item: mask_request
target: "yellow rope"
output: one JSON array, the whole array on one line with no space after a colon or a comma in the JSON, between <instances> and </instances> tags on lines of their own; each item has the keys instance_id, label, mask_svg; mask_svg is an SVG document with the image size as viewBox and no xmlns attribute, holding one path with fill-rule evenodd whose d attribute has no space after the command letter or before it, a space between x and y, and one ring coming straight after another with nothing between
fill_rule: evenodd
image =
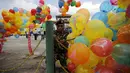
<instances>
[{"instance_id":1,"label":"yellow rope","mask_svg":"<svg viewBox=\"0 0 130 73\"><path fill-rule=\"evenodd\" d=\"M37 68L34 73L37 73L40 67L40 66L45 58L46 57L42 57L37 67Z\"/></svg>"},{"instance_id":2,"label":"yellow rope","mask_svg":"<svg viewBox=\"0 0 130 73\"><path fill-rule=\"evenodd\" d=\"M14 70L22 66L23 64L24 66L24 63L28 60L30 56L31 56L33 55L28 55L24 60L23 62L22 62L18 65L12 68L7 69L3 70L0 70L0 72L5 72ZM42 40L43 39L41 39L33 51L33 52L37 49L40 44Z\"/></svg>"}]
</instances>

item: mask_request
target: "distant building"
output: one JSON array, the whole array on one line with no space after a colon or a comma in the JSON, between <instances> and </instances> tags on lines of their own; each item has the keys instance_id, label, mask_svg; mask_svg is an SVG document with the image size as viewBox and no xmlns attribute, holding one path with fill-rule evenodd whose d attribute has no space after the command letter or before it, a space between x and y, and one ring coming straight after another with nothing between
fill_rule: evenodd
<instances>
[{"instance_id":1,"label":"distant building","mask_svg":"<svg viewBox=\"0 0 130 73\"><path fill-rule=\"evenodd\" d=\"M63 21L64 19L65 24L69 24L69 20L71 16L72 15L67 14L66 16L58 15L56 16L56 20L62 19Z\"/></svg>"}]
</instances>

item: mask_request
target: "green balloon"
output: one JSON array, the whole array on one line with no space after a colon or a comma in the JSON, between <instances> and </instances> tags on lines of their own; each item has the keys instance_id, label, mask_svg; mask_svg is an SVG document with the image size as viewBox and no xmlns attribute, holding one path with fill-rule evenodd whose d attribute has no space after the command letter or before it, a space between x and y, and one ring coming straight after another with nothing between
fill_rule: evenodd
<instances>
[{"instance_id":1,"label":"green balloon","mask_svg":"<svg viewBox=\"0 0 130 73\"><path fill-rule=\"evenodd\" d=\"M72 1L71 4L71 6L76 6L76 1Z\"/></svg>"},{"instance_id":2,"label":"green balloon","mask_svg":"<svg viewBox=\"0 0 130 73\"><path fill-rule=\"evenodd\" d=\"M91 45L90 44L88 38L87 38L84 36L78 36L78 38L77 36L75 40L74 38L74 42L77 43L82 43L86 45L87 46Z\"/></svg>"},{"instance_id":3,"label":"green balloon","mask_svg":"<svg viewBox=\"0 0 130 73\"><path fill-rule=\"evenodd\" d=\"M2 38L3 34L0 34L0 38Z\"/></svg>"},{"instance_id":4,"label":"green balloon","mask_svg":"<svg viewBox=\"0 0 130 73\"><path fill-rule=\"evenodd\" d=\"M125 65L130 66L130 44L118 44L114 46L114 49L112 53L112 57L117 61L117 63Z\"/></svg>"}]
</instances>

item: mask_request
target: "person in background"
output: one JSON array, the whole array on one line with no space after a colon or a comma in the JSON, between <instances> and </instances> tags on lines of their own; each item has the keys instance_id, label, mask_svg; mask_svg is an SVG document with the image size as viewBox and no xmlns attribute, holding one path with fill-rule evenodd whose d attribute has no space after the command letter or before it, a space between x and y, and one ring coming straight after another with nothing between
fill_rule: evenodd
<instances>
[{"instance_id":1,"label":"person in background","mask_svg":"<svg viewBox=\"0 0 130 73\"><path fill-rule=\"evenodd\" d=\"M38 34L37 28L36 30L35 28L34 35L34 40L37 40Z\"/></svg>"},{"instance_id":2,"label":"person in background","mask_svg":"<svg viewBox=\"0 0 130 73\"><path fill-rule=\"evenodd\" d=\"M28 38L28 34L26 30L25 32L26 38Z\"/></svg>"},{"instance_id":3,"label":"person in background","mask_svg":"<svg viewBox=\"0 0 130 73\"><path fill-rule=\"evenodd\" d=\"M41 34L41 39L44 39L44 31L42 27L41 28L40 30Z\"/></svg>"},{"instance_id":4,"label":"person in background","mask_svg":"<svg viewBox=\"0 0 130 73\"><path fill-rule=\"evenodd\" d=\"M58 28L54 31L54 54L56 55L54 57L55 57L55 59L59 60L62 66L67 69L67 63L66 60L67 60L67 55L66 54L67 54L67 49L66 48L68 48L68 45L69 45L68 42L66 41L67 36L69 33L67 31L65 31L64 21L60 19L60 20L59 20L56 22L56 27ZM63 45L66 46L64 47L61 44L63 44ZM60 41L58 42L58 41ZM60 43L62 43L60 44ZM65 47L67 47L65 48ZM59 42L60 42L60 43ZM56 62L56 61L55 61Z\"/></svg>"}]
</instances>

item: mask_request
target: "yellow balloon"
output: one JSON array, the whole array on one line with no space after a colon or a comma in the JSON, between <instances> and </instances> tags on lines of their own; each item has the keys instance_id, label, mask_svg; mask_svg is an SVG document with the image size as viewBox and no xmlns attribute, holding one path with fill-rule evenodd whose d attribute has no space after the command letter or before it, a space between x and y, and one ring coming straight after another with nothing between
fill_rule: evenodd
<instances>
[{"instance_id":1,"label":"yellow balloon","mask_svg":"<svg viewBox=\"0 0 130 73\"><path fill-rule=\"evenodd\" d=\"M71 61L70 59L67 59L67 65L72 62Z\"/></svg>"},{"instance_id":2,"label":"yellow balloon","mask_svg":"<svg viewBox=\"0 0 130 73\"><path fill-rule=\"evenodd\" d=\"M88 69L90 68L87 69L85 68L81 65L80 65L76 68L75 73L95 73L93 69Z\"/></svg>"},{"instance_id":3,"label":"yellow balloon","mask_svg":"<svg viewBox=\"0 0 130 73\"><path fill-rule=\"evenodd\" d=\"M118 1L118 5L121 9L122 8L126 9L130 3L130 0L116 0Z\"/></svg>"},{"instance_id":4,"label":"yellow balloon","mask_svg":"<svg viewBox=\"0 0 130 73\"><path fill-rule=\"evenodd\" d=\"M108 18L109 19L116 14L112 12L110 12L107 14Z\"/></svg>"},{"instance_id":5,"label":"yellow balloon","mask_svg":"<svg viewBox=\"0 0 130 73\"><path fill-rule=\"evenodd\" d=\"M29 20L31 22L34 20L36 20L35 16L31 16Z\"/></svg>"},{"instance_id":6,"label":"yellow balloon","mask_svg":"<svg viewBox=\"0 0 130 73\"><path fill-rule=\"evenodd\" d=\"M110 39L108 40L112 40L113 36L114 35L112 30L108 28L107 27L104 33L104 37Z\"/></svg>"},{"instance_id":7,"label":"yellow balloon","mask_svg":"<svg viewBox=\"0 0 130 73\"><path fill-rule=\"evenodd\" d=\"M15 16L18 17L19 16L20 18L21 14L19 12L15 12Z\"/></svg>"},{"instance_id":8,"label":"yellow balloon","mask_svg":"<svg viewBox=\"0 0 130 73\"><path fill-rule=\"evenodd\" d=\"M108 19L108 24L109 24L111 28L118 30L120 27L124 26L124 25L126 21L126 17L124 16L126 16L125 12L122 12L118 13L112 16Z\"/></svg>"},{"instance_id":9,"label":"yellow balloon","mask_svg":"<svg viewBox=\"0 0 130 73\"><path fill-rule=\"evenodd\" d=\"M76 37L75 34L76 33L71 33L67 36L67 40L69 41L66 41L70 44L74 44L74 40L70 40L73 39Z\"/></svg>"},{"instance_id":10,"label":"yellow balloon","mask_svg":"<svg viewBox=\"0 0 130 73\"><path fill-rule=\"evenodd\" d=\"M77 13L73 15L72 15L69 22L70 22L70 25L72 29L72 32L75 31L74 34L75 32L77 36L81 34L82 34L83 30L84 31L86 24L86 17L82 14Z\"/></svg>"},{"instance_id":11,"label":"yellow balloon","mask_svg":"<svg viewBox=\"0 0 130 73\"><path fill-rule=\"evenodd\" d=\"M83 65L84 68L93 68L97 65L99 61L99 57L97 56L90 50L90 56L88 62L84 64Z\"/></svg>"},{"instance_id":12,"label":"yellow balloon","mask_svg":"<svg viewBox=\"0 0 130 73\"><path fill-rule=\"evenodd\" d=\"M88 38L90 42L90 43L94 40L98 38L100 38L104 37L104 33L106 28L105 24L101 21L99 20L91 20L91 22L90 20L86 26L86 28L83 35L87 37L88 37Z\"/></svg>"},{"instance_id":13,"label":"yellow balloon","mask_svg":"<svg viewBox=\"0 0 130 73\"><path fill-rule=\"evenodd\" d=\"M90 11L89 13L88 9L82 8L80 9L75 13L78 13L83 14L86 18L86 22L88 22L90 17Z\"/></svg>"},{"instance_id":14,"label":"yellow balloon","mask_svg":"<svg viewBox=\"0 0 130 73\"><path fill-rule=\"evenodd\" d=\"M28 10L26 14L29 18L31 15L31 14Z\"/></svg>"}]
</instances>

